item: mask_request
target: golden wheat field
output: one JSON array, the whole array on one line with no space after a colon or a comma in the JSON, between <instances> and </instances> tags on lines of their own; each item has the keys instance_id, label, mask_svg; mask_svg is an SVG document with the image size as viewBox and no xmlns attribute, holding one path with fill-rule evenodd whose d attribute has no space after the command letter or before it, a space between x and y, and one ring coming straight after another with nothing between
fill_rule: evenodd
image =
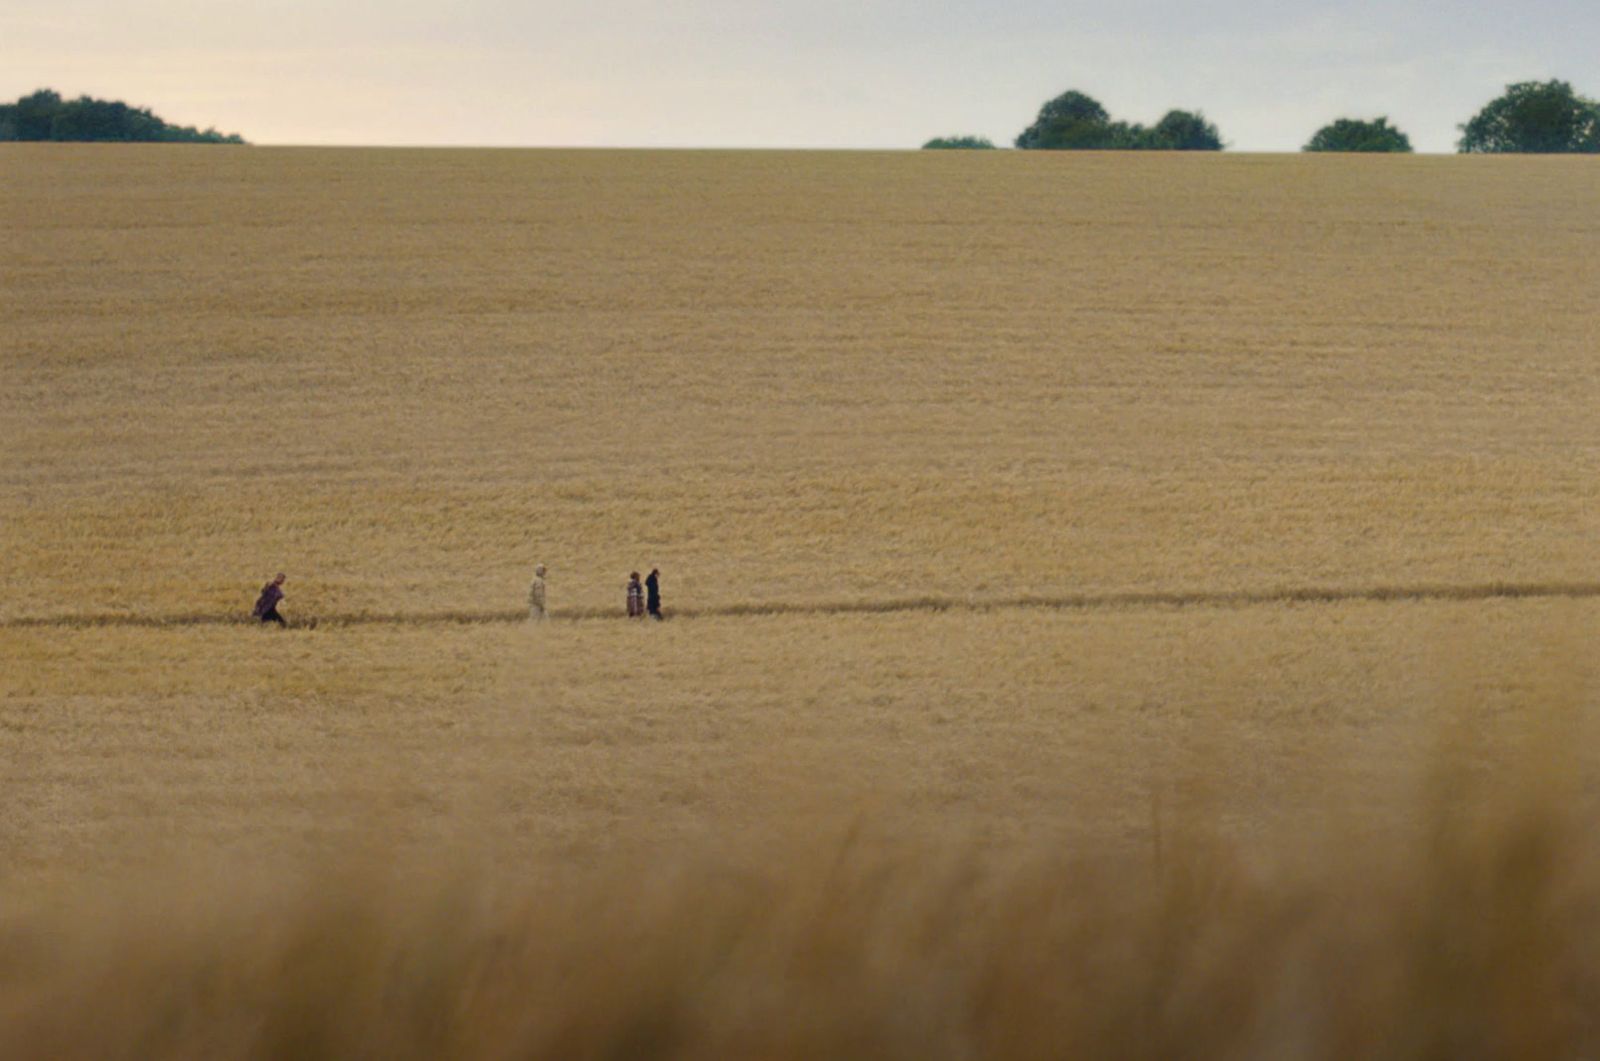
<instances>
[{"instance_id":1,"label":"golden wheat field","mask_svg":"<svg viewBox=\"0 0 1600 1061\"><path fill-rule=\"evenodd\" d=\"M1600 172L1589 159L1058 154L508 151L5 145L0 173L0 1055L23 1057L533 1057L1588 1056L1600 1051L1600 777L1594 651L1600 622ZM661 568L666 623L623 619L627 573ZM245 621L263 581L287 572L284 631ZM521 621L536 562L548 564L549 621Z\"/></svg>"}]
</instances>

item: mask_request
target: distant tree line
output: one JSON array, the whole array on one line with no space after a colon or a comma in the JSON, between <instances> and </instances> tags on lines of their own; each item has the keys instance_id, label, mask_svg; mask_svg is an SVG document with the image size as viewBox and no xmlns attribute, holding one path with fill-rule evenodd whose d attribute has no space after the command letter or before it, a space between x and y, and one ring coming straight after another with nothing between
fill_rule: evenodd
<instances>
[{"instance_id":1,"label":"distant tree line","mask_svg":"<svg viewBox=\"0 0 1600 1061\"><path fill-rule=\"evenodd\" d=\"M935 150L944 149L991 150L995 148L994 143L986 137L965 135L945 137L937 137L929 140L922 145L923 149Z\"/></svg>"},{"instance_id":2,"label":"distant tree line","mask_svg":"<svg viewBox=\"0 0 1600 1061\"><path fill-rule=\"evenodd\" d=\"M1459 128L1462 135L1456 147L1460 153L1600 153L1600 103L1577 94L1566 81L1515 83ZM1114 120L1098 101L1075 89L1045 102L1034 122L1014 139L1018 149L1073 150L1221 150L1225 146L1218 129L1199 112L1171 110L1152 127ZM1382 117L1372 120L1343 117L1319 129L1303 147L1306 152L1412 152L1409 136ZM939 137L922 145L926 148L994 148L986 138L973 136Z\"/></svg>"},{"instance_id":3,"label":"distant tree line","mask_svg":"<svg viewBox=\"0 0 1600 1061\"><path fill-rule=\"evenodd\" d=\"M1387 116L1373 120L1342 118L1319 129L1301 150L1308 152L1410 153L1413 149L1407 134L1388 124Z\"/></svg>"},{"instance_id":4,"label":"distant tree line","mask_svg":"<svg viewBox=\"0 0 1600 1061\"><path fill-rule=\"evenodd\" d=\"M214 129L198 130L192 127L169 125L147 109L131 107L124 103L94 99L85 95L68 101L52 90L42 89L8 104L0 104L0 141L161 142L244 144L244 140L236 134L222 134Z\"/></svg>"},{"instance_id":5,"label":"distant tree line","mask_svg":"<svg viewBox=\"0 0 1600 1061\"><path fill-rule=\"evenodd\" d=\"M1152 127L1113 119L1098 101L1079 91L1069 91L1044 103L1034 123L1016 137L1015 146L1020 149L1079 150L1220 150L1224 147L1219 131L1199 113L1172 109Z\"/></svg>"}]
</instances>

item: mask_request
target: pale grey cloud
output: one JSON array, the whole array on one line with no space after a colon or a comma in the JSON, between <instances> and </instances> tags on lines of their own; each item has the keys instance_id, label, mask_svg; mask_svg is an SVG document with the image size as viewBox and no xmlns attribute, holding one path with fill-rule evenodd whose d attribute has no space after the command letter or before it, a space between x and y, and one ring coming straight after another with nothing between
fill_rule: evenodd
<instances>
[{"instance_id":1,"label":"pale grey cloud","mask_svg":"<svg viewBox=\"0 0 1600 1061\"><path fill-rule=\"evenodd\" d=\"M1293 150L1321 123L1341 115L1389 115L1424 150L1449 150L1458 124L1511 80L1561 76L1600 96L1600 6L1576 0L1530 0L1515 7L1456 1L1217 0L1210 4L1133 0L1114 6L1023 0L1000 7L961 0L778 3L759 0L599 0L571 3L464 0L455 4L327 0L222 5L189 0L16 0L0 13L0 96L11 98L37 87L118 98L152 107L169 120L241 132L258 142L544 145L903 147L941 133L972 132L1008 142L1049 96L1072 86L1096 95L1119 117L1152 122L1169 106L1204 109L1238 150Z\"/></svg>"}]
</instances>

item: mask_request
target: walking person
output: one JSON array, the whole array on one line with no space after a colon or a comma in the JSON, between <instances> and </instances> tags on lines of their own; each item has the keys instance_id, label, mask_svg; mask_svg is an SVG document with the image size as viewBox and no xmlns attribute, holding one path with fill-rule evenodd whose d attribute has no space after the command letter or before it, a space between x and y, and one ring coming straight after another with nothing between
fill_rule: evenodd
<instances>
[{"instance_id":1,"label":"walking person","mask_svg":"<svg viewBox=\"0 0 1600 1061\"><path fill-rule=\"evenodd\" d=\"M650 617L658 621L662 620L659 575L659 569L653 568L645 582L647 597L647 610Z\"/></svg>"},{"instance_id":2,"label":"walking person","mask_svg":"<svg viewBox=\"0 0 1600 1061\"><path fill-rule=\"evenodd\" d=\"M263 623L274 622L285 628L287 623L277 610L277 605L286 597L281 587L286 579L286 574L279 572L273 580L263 587L252 613L252 617Z\"/></svg>"},{"instance_id":3,"label":"walking person","mask_svg":"<svg viewBox=\"0 0 1600 1061\"><path fill-rule=\"evenodd\" d=\"M627 587L627 614L629 618L641 618L644 614L644 588L640 581L639 572L632 572Z\"/></svg>"},{"instance_id":4,"label":"walking person","mask_svg":"<svg viewBox=\"0 0 1600 1061\"><path fill-rule=\"evenodd\" d=\"M546 617L546 585L545 581L546 567L542 563L535 566L533 579L530 584L528 593L529 615L529 621L534 622L543 621Z\"/></svg>"}]
</instances>

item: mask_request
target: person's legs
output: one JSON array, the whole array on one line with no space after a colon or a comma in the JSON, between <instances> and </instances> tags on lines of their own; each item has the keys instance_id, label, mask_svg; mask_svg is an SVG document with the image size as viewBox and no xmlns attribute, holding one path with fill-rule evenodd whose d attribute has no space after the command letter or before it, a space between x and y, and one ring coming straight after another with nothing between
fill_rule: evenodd
<instances>
[{"instance_id":1,"label":"person's legs","mask_svg":"<svg viewBox=\"0 0 1600 1061\"><path fill-rule=\"evenodd\" d=\"M278 613L275 607L267 610L261 617L262 623L275 622L282 627L286 627L288 622Z\"/></svg>"}]
</instances>

